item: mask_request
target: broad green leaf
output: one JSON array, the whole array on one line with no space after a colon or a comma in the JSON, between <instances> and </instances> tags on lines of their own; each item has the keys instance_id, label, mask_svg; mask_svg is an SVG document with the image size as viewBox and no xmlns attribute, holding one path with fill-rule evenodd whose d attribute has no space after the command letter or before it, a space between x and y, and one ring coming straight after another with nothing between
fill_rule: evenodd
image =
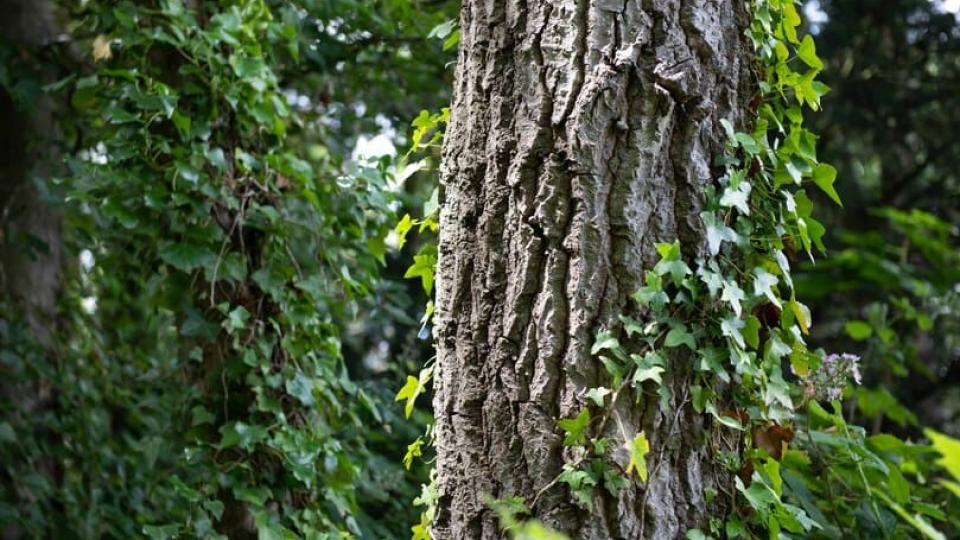
<instances>
[{"instance_id":1,"label":"broad green leaf","mask_svg":"<svg viewBox=\"0 0 960 540\"><path fill-rule=\"evenodd\" d=\"M583 408L577 416L571 419L562 419L557 422L558 427L565 433L563 444L567 446L577 446L585 444L587 437L587 429L591 419L588 408Z\"/></svg>"},{"instance_id":2,"label":"broad green leaf","mask_svg":"<svg viewBox=\"0 0 960 540\"><path fill-rule=\"evenodd\" d=\"M822 70L824 66L819 57L817 56L815 44L812 37L808 33L803 39L797 49L797 53L798 57L814 70Z\"/></svg>"},{"instance_id":3,"label":"broad green leaf","mask_svg":"<svg viewBox=\"0 0 960 540\"><path fill-rule=\"evenodd\" d=\"M426 386L431 379L433 368L429 367L421 370L418 377L408 376L405 384L397 394L394 401L406 400L404 411L406 419L410 417L413 411L416 399L421 394L426 390Z\"/></svg>"},{"instance_id":4,"label":"broad green leaf","mask_svg":"<svg viewBox=\"0 0 960 540\"><path fill-rule=\"evenodd\" d=\"M696 342L693 335L689 332L684 324L678 323L672 327L665 337L664 345L669 348L677 347L681 345L686 345L691 351L696 351Z\"/></svg>"},{"instance_id":5,"label":"broad green leaf","mask_svg":"<svg viewBox=\"0 0 960 540\"><path fill-rule=\"evenodd\" d=\"M813 182L837 204L842 207L842 203L838 194L833 186L837 176L837 172L835 168L828 164L819 164L814 168L813 175Z\"/></svg>"},{"instance_id":6,"label":"broad green leaf","mask_svg":"<svg viewBox=\"0 0 960 540\"><path fill-rule=\"evenodd\" d=\"M873 332L872 327L867 322L860 320L850 320L845 323L844 329L848 336L857 341L862 341L870 337Z\"/></svg>"},{"instance_id":7,"label":"broad green leaf","mask_svg":"<svg viewBox=\"0 0 960 540\"><path fill-rule=\"evenodd\" d=\"M941 466L947 470L955 479L960 480L960 440L955 439L927 427L923 432L931 441L933 448L937 450L942 456L936 462Z\"/></svg>"}]
</instances>

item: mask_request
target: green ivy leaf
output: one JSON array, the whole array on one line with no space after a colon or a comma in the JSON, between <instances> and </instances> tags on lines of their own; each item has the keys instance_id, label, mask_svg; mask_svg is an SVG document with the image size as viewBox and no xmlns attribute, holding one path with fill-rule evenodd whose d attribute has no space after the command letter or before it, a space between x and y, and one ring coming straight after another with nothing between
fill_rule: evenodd
<instances>
[{"instance_id":1,"label":"green ivy leaf","mask_svg":"<svg viewBox=\"0 0 960 540\"><path fill-rule=\"evenodd\" d=\"M588 408L583 408L579 414L575 418L569 419L562 419L557 422L558 427L565 432L563 444L567 446L577 446L585 444L587 437L587 429L591 419Z\"/></svg>"},{"instance_id":2,"label":"green ivy leaf","mask_svg":"<svg viewBox=\"0 0 960 540\"><path fill-rule=\"evenodd\" d=\"M824 66L820 58L817 56L816 49L812 36L806 34L797 49L797 56L810 67L816 70L822 70Z\"/></svg>"},{"instance_id":3,"label":"green ivy leaf","mask_svg":"<svg viewBox=\"0 0 960 540\"><path fill-rule=\"evenodd\" d=\"M417 397L426 390L426 386L432 378L433 367L429 367L421 370L418 377L408 376L405 384L395 397L395 401L406 400L404 411L405 417L409 418L412 414Z\"/></svg>"},{"instance_id":4,"label":"green ivy leaf","mask_svg":"<svg viewBox=\"0 0 960 540\"><path fill-rule=\"evenodd\" d=\"M837 171L833 166L826 164L819 164L814 168L813 175L813 182L837 204L842 207L841 199L833 186L837 176Z\"/></svg>"},{"instance_id":5,"label":"green ivy leaf","mask_svg":"<svg viewBox=\"0 0 960 540\"><path fill-rule=\"evenodd\" d=\"M591 355L595 355L604 350L610 350L612 351L620 348L620 345L616 337L615 337L608 331L603 331L598 334L595 342L591 349Z\"/></svg>"},{"instance_id":6,"label":"green ivy leaf","mask_svg":"<svg viewBox=\"0 0 960 540\"><path fill-rule=\"evenodd\" d=\"M686 326L682 323L675 323L667 334L664 341L664 345L669 348L673 348L682 345L686 345L691 351L697 351L696 342L693 335L688 331Z\"/></svg>"},{"instance_id":7,"label":"green ivy leaf","mask_svg":"<svg viewBox=\"0 0 960 540\"><path fill-rule=\"evenodd\" d=\"M873 332L872 328L868 323L861 320L850 320L845 323L844 328L845 332L853 339L857 341L862 341L870 337Z\"/></svg>"}]
</instances>

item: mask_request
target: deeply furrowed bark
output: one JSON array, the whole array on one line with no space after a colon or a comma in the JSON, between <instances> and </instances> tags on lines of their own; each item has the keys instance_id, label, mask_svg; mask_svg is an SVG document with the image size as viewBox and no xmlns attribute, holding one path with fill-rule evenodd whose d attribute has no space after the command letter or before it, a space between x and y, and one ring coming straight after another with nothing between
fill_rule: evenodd
<instances>
[{"instance_id":1,"label":"deeply furrowed bark","mask_svg":"<svg viewBox=\"0 0 960 540\"><path fill-rule=\"evenodd\" d=\"M715 462L715 444L722 433L689 408L690 358L673 358L664 380L674 394L669 408L660 409L656 395L620 395L605 434L618 443L644 429L651 442L649 482L635 483L615 497L599 489L592 514L578 506L564 484L552 483L561 470L565 454L555 420L576 415L585 405L587 388L610 384L601 365L588 353L597 330L618 327L618 315L637 309L628 296L641 286L643 272L656 261L655 243L680 239L688 257L702 250L703 234L699 217L705 189L716 175L711 164L723 150L722 118L741 126L755 85L751 77L752 53L744 32L749 19L744 3L721 0L464 0L461 17L462 35L451 121L446 132L441 181L441 217L435 329L439 355L435 398L438 487L443 493L433 529L435 539L501 539L496 519L482 497L523 496L536 518L576 539L681 537L689 527L703 526L719 502L707 504L704 492L730 493L732 477ZM613 458L625 466L627 457L621 449Z\"/></svg>"}]
</instances>

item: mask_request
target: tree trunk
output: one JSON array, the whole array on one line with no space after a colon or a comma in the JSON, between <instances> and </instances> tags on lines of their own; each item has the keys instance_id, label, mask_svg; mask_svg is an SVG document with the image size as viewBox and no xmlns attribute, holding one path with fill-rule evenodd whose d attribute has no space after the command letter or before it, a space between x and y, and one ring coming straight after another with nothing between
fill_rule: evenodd
<instances>
[{"instance_id":1,"label":"tree trunk","mask_svg":"<svg viewBox=\"0 0 960 540\"><path fill-rule=\"evenodd\" d=\"M49 346L62 277L62 215L45 199L44 182L54 171L60 157L55 142L54 104L50 97L42 96L29 104L18 103L0 87L0 213L0 294L5 295L23 310L35 338L43 345ZM12 46L14 55L34 55L39 48L53 42L56 29L52 2L36 0L0 0L0 38Z\"/></svg>"},{"instance_id":2,"label":"tree trunk","mask_svg":"<svg viewBox=\"0 0 960 540\"><path fill-rule=\"evenodd\" d=\"M721 0L464 0L461 17L462 34L454 100L443 155L436 325L438 354L435 402L438 488L443 492L432 531L437 539L500 539L498 524L483 497L523 496L535 517L575 539L678 538L690 527L704 526L723 496L708 504L706 490L729 494L733 477L718 464L711 443L720 433L689 407L690 358L673 358L664 379L673 396L668 408L660 408L657 397L621 395L614 405L619 422L608 422L605 435L619 445L627 434L644 430L651 442L649 482L635 483L615 497L598 489L592 513L578 506L564 483L553 483L564 463L563 437L555 421L576 415L587 404L586 390L610 383L603 366L589 354L597 331L618 328L618 315L637 311L629 296L640 287L643 274L657 259L655 243L680 239L688 258L698 255L704 243L699 215L707 186L715 179L714 160L723 153L722 118L741 126L756 85L752 77L752 49L744 33L750 20L744 3Z\"/></svg>"}]
</instances>

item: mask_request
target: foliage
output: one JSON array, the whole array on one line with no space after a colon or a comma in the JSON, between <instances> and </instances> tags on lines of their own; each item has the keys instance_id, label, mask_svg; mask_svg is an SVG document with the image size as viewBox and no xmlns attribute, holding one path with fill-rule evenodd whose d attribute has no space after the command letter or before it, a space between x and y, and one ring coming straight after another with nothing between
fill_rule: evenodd
<instances>
[{"instance_id":1,"label":"foliage","mask_svg":"<svg viewBox=\"0 0 960 540\"><path fill-rule=\"evenodd\" d=\"M754 15L751 31L759 63L760 89L755 122L747 133L724 121L729 143L726 170L702 215L706 251L692 250L694 265L686 264L680 244L660 244L660 262L646 273L646 285L633 297L647 312L645 322L623 315L624 344L613 332L601 332L593 349L613 380L615 398L626 385L638 393L653 385L661 395L661 408L670 406L668 390L659 379L665 359L693 358L698 373L691 390L694 411L711 414L721 428L743 431L743 450L717 457L736 475L736 488L741 496L728 516L715 516L706 527L688 532L688 538L779 536L838 537L852 529L872 536L945 538L932 521L943 527L956 518L945 513L943 494L925 483L933 468L926 448L886 435L870 437L844 419L839 400L849 380L861 383L857 356L813 350L808 344L812 323L810 308L799 302L791 273L802 251L812 259L814 250L824 251L825 227L812 216L813 203L804 186L811 184L839 206L835 168L817 161L816 136L803 127L803 106L817 111L828 88L815 79L823 66L811 37L797 35L801 20L792 0L759 0L751 4ZM591 415L586 407L576 418L559 421L567 445L579 447L559 477L589 511L601 481L594 462L607 460L591 434L603 434L604 419L589 430ZM590 394L603 419L612 411L605 406L600 388ZM870 325L852 320L846 329L866 339ZM820 400L830 402L833 413L822 408Z\"/></svg>"},{"instance_id":2,"label":"foliage","mask_svg":"<svg viewBox=\"0 0 960 540\"><path fill-rule=\"evenodd\" d=\"M270 3L254 0L191 9L179 1L69 4L70 31L86 56L81 74L48 86L51 93L67 88L72 110L59 121L75 149L60 185L68 200L69 247L92 262L69 269L60 334L54 352L32 344L13 310L3 312L3 372L50 397L29 415L4 400L0 453L6 466L0 493L0 525L15 524L35 537L291 537L392 537L402 535L404 520L380 521L375 513L407 515L413 486L397 462L392 436L406 438L411 428L386 405L383 384L352 380L342 352L342 325L369 308L386 255L384 244L397 200L387 169L347 163L343 155L355 135L369 128L361 114L342 114L342 104L394 90L396 80L419 80L388 115L405 117L418 101L416 86L428 80L431 93L444 72L439 46L425 46L409 70L397 66L398 51L422 43L441 10L424 14L405 1L389 1L374 7L360 3ZM341 68L343 59L366 54L360 70ZM391 77L371 85L357 73ZM339 34L322 30L337 21L342 24ZM340 115L332 129L329 114Z\"/></svg>"}]
</instances>

